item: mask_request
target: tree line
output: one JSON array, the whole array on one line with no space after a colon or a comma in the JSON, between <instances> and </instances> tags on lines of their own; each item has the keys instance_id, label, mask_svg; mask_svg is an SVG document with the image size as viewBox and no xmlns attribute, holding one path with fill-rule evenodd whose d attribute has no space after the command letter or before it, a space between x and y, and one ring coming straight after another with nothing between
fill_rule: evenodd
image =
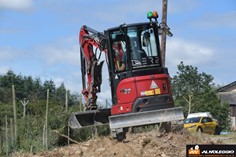
<instances>
[{"instance_id":1,"label":"tree line","mask_svg":"<svg viewBox=\"0 0 236 157\"><path fill-rule=\"evenodd\" d=\"M9 70L6 74L0 76L0 156L7 153L6 151L12 152L19 149L28 150L32 146L37 147L37 150L44 150L43 141L44 143L43 134L43 129L45 126L45 115L46 109L47 89L49 92L49 112L48 123L50 130L59 130L63 131L67 125L68 118L71 112L80 110L81 100L81 95L71 93L62 82L58 88L52 80L41 81L41 78L34 78L31 76L23 76L20 74L16 75L13 71ZM16 106L17 128L17 138L12 135L13 111L13 92L12 87L14 84L14 91ZM57 145L59 139L49 131L49 138L50 147ZM22 102L26 103L27 101L25 116L24 113L24 108ZM68 110L66 112L66 104L67 102ZM17 141L15 143L10 141Z\"/></svg>"},{"instance_id":2,"label":"tree line","mask_svg":"<svg viewBox=\"0 0 236 157\"><path fill-rule=\"evenodd\" d=\"M66 89L64 83L63 83L58 87L56 87L55 83L51 80L47 80L43 82L42 82L40 78L34 78L31 76L23 76L20 74L16 75L13 71L9 70L5 75L0 75L0 109L1 107L2 106L7 105L12 102L12 85L16 86L15 87L15 91L16 99L18 106L19 110L23 109L20 103L20 101L25 99L29 100L29 104L37 104L41 101L44 101L46 98L46 93L47 89L49 89L50 97L50 102L54 104L55 105L61 106L65 106L65 94L67 90L68 96L68 106L72 106L78 104L79 100L79 95L77 94L71 94L70 90ZM39 107L36 112L30 108L34 106L33 105L29 105L29 107L27 111L28 114L37 114L37 112L41 112ZM2 107L0 114L1 114L0 123L3 116L7 115L11 117L10 113L3 113L4 109Z\"/></svg>"},{"instance_id":3,"label":"tree line","mask_svg":"<svg viewBox=\"0 0 236 157\"><path fill-rule=\"evenodd\" d=\"M186 65L182 62L177 66L178 70L177 73L171 78L171 82L173 94L176 106L182 106L184 111L185 117L190 113L203 112L210 112L219 122L222 130L228 130L230 126L230 116L229 118L230 111L229 104L222 103L220 99L217 95L217 90L221 86L214 84L214 77L204 72L199 72L198 68L191 65Z\"/></svg>"},{"instance_id":4,"label":"tree line","mask_svg":"<svg viewBox=\"0 0 236 157\"><path fill-rule=\"evenodd\" d=\"M12 85L15 85L16 91L16 97L19 101L25 98L30 100L33 101L43 99L45 99L46 95L46 90L48 89L50 90L50 94L51 100L58 103L58 105L63 105L65 101L65 93L66 89L69 93L70 97L69 101L69 105L73 105L76 103L77 99L77 95L70 94L70 90L67 90L65 87L63 82L59 87L56 87L55 83L51 80L47 80L43 82L42 82L40 78L32 78L32 76L22 76L21 74L17 75L12 71L10 70L4 75L0 75L0 103L8 103L11 98L12 93L11 88Z\"/></svg>"}]
</instances>

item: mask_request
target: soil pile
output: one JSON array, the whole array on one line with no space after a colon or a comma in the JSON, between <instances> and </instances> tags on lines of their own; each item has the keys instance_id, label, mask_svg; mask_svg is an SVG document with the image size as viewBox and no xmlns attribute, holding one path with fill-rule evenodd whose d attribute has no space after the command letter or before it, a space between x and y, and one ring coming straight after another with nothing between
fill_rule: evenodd
<instances>
[{"instance_id":1,"label":"soil pile","mask_svg":"<svg viewBox=\"0 0 236 157\"><path fill-rule=\"evenodd\" d=\"M157 131L153 130L154 131L143 133L137 133L135 134L131 133L127 133L127 138L123 142L119 142L115 140L110 137L98 137L85 142L82 142L78 144L73 144L68 146L57 148L51 151L39 152L35 154L22 154L18 153L13 156L19 157L32 157L30 156L37 157L177 157L175 156L181 157L185 157L186 149L186 144L210 144L223 143L220 140L214 141L207 136L195 134L189 134L186 130L182 130L177 132L165 133L161 133Z\"/></svg>"}]
</instances>

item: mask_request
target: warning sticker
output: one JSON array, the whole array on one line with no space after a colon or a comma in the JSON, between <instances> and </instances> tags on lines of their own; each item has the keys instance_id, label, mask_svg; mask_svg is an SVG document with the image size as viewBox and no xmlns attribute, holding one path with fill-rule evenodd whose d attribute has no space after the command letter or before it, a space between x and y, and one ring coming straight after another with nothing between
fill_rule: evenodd
<instances>
[{"instance_id":1,"label":"warning sticker","mask_svg":"<svg viewBox=\"0 0 236 157\"><path fill-rule=\"evenodd\" d=\"M140 95L143 96L147 96L154 95L154 90L147 90L149 91L144 91L140 92Z\"/></svg>"},{"instance_id":2,"label":"warning sticker","mask_svg":"<svg viewBox=\"0 0 236 157\"><path fill-rule=\"evenodd\" d=\"M154 89L159 87L158 86L153 79L150 86L150 89Z\"/></svg>"},{"instance_id":3,"label":"warning sticker","mask_svg":"<svg viewBox=\"0 0 236 157\"><path fill-rule=\"evenodd\" d=\"M160 88L156 88L158 89L155 89L155 94L160 94L161 92L160 93Z\"/></svg>"},{"instance_id":4,"label":"warning sticker","mask_svg":"<svg viewBox=\"0 0 236 157\"><path fill-rule=\"evenodd\" d=\"M154 91L152 90L148 90L150 91L146 91L146 95L154 95Z\"/></svg>"}]
</instances>

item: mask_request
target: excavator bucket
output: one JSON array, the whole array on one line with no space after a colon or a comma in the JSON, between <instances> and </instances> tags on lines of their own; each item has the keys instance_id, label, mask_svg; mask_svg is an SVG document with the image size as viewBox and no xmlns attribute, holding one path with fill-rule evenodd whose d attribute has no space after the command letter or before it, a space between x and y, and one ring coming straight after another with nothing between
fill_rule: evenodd
<instances>
[{"instance_id":1,"label":"excavator bucket","mask_svg":"<svg viewBox=\"0 0 236 157\"><path fill-rule=\"evenodd\" d=\"M125 132L126 128L137 126L147 125L175 121L179 121L184 119L183 112L181 107L177 107L175 108L171 108L156 110L142 112L138 112L126 114L116 115L111 116L111 110L109 109L95 110L80 112L76 112L72 113L69 119L68 125L72 130L76 130L82 128L93 126L98 126L109 123L109 125L112 137L113 137L120 141L124 139L125 137Z\"/></svg>"},{"instance_id":2,"label":"excavator bucket","mask_svg":"<svg viewBox=\"0 0 236 157\"><path fill-rule=\"evenodd\" d=\"M108 117L111 116L111 112L110 109L103 109L99 110L95 110L80 112L76 112L72 113L69 119L69 120L68 124L71 129L77 129L89 126L99 125L109 123L109 121Z\"/></svg>"},{"instance_id":3,"label":"excavator bucket","mask_svg":"<svg viewBox=\"0 0 236 157\"><path fill-rule=\"evenodd\" d=\"M184 118L183 112L181 107L175 107L177 108L172 108L157 110L147 111L143 112L139 112L127 114L118 115L110 116L109 119L109 123L111 131L112 136L116 138L116 134L117 135L120 133L124 132L123 129L129 127L147 125L152 124L156 124L158 123L176 121L183 120Z\"/></svg>"}]
</instances>

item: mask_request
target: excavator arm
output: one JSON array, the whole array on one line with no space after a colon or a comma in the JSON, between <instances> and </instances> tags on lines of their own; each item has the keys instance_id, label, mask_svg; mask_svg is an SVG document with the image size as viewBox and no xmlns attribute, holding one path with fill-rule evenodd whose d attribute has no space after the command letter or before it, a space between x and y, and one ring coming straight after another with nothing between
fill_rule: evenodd
<instances>
[{"instance_id":1,"label":"excavator arm","mask_svg":"<svg viewBox=\"0 0 236 157\"><path fill-rule=\"evenodd\" d=\"M102 51L106 53L106 36L99 32L88 27L84 25L81 29L80 32L79 36L80 48L81 64L82 80L83 88L82 93L84 97L85 103L85 110L96 110L97 108L96 99L97 101L97 93L100 92L102 80L102 68L104 61L99 62L101 55Z\"/></svg>"}]
</instances>

